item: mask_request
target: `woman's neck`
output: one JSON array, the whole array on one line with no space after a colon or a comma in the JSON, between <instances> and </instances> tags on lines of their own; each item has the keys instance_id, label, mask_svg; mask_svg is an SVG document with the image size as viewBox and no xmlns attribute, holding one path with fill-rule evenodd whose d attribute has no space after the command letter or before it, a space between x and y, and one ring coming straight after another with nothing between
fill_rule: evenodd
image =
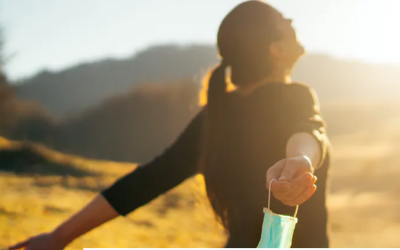
<instances>
[{"instance_id":1,"label":"woman's neck","mask_svg":"<svg viewBox=\"0 0 400 250\"><path fill-rule=\"evenodd\" d=\"M289 74L272 74L268 76L259 81L249 85L241 87L239 86L237 89L237 91L241 94L246 95L251 93L256 89L261 86L265 84L274 83L282 83L289 84L292 82L291 75Z\"/></svg>"}]
</instances>

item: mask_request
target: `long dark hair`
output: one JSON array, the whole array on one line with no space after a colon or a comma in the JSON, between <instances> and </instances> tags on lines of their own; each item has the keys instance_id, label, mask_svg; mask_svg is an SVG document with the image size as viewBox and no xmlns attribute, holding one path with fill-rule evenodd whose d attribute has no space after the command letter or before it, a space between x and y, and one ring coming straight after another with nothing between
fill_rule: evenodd
<instances>
[{"instance_id":1,"label":"long dark hair","mask_svg":"<svg viewBox=\"0 0 400 250\"><path fill-rule=\"evenodd\" d=\"M224 132L229 124L223 117L230 105L229 97L227 89L228 85L226 73L228 66L231 70L230 79L232 84L236 86L243 86L253 84L261 80L271 73L272 69L269 48L272 43L281 37L276 23L282 16L279 12L269 5L260 1L247 1L234 8L223 20L218 31L218 48L221 59L221 63L210 72L207 89L207 99L205 129L201 166L202 172L205 178L207 195L212 206L224 227L228 227L228 214L232 211L228 211L229 204L233 202L229 197L226 185L229 180L229 154L224 154L223 142L226 138Z\"/></svg>"}]
</instances>

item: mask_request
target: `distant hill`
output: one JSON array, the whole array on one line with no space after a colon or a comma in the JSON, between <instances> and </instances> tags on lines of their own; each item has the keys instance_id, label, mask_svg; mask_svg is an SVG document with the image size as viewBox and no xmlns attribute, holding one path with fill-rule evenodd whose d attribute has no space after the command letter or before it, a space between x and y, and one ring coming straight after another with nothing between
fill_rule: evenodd
<instances>
[{"instance_id":1,"label":"distant hill","mask_svg":"<svg viewBox=\"0 0 400 250\"><path fill-rule=\"evenodd\" d=\"M298 64L294 71L293 75L294 79L304 82L315 88L322 103L361 102L367 102L398 101L400 92L400 82L397 75L400 71L400 65L381 64L365 63L357 61L338 59L322 55L307 55Z\"/></svg>"},{"instance_id":2,"label":"distant hill","mask_svg":"<svg viewBox=\"0 0 400 250\"><path fill-rule=\"evenodd\" d=\"M16 90L18 96L22 99L36 100L50 111L55 116L62 117L72 113L78 113L101 103L112 96L126 92L136 83L151 82L166 82L186 78L192 78L198 82L209 67L218 62L215 48L211 46L191 46L181 47L172 45L154 47L144 50L129 58L120 60L110 59L89 63L85 63L57 72L42 71L32 78L17 82L18 86ZM338 59L322 55L307 55L299 63L294 72L294 79L307 83L316 89L322 103L327 102L350 101L356 100L367 101L398 99L400 91L397 75L400 70L400 65L381 65Z\"/></svg>"},{"instance_id":3,"label":"distant hill","mask_svg":"<svg viewBox=\"0 0 400 250\"><path fill-rule=\"evenodd\" d=\"M133 57L122 60L109 59L97 62L83 64L57 72L42 71L32 78L18 82L17 95L22 99L31 99L36 100L48 109L53 115L60 116L64 116L73 113L80 112L90 107L96 106L114 95L123 93L130 90L133 84L147 82L166 82L186 78L201 77L209 66L217 63L217 56L215 50L208 46L192 46L188 47L166 46L154 47L148 50L140 52Z\"/></svg>"},{"instance_id":4,"label":"distant hill","mask_svg":"<svg viewBox=\"0 0 400 250\"><path fill-rule=\"evenodd\" d=\"M161 152L176 139L177 135L182 131L189 121L199 111L198 99L199 86L193 81L189 79L172 82L139 84L124 94L118 95L91 109L75 117L70 118L59 124L47 140L47 144L58 151L98 159L128 162L145 162Z\"/></svg>"},{"instance_id":5,"label":"distant hill","mask_svg":"<svg viewBox=\"0 0 400 250\"><path fill-rule=\"evenodd\" d=\"M16 141L27 141L41 144L61 152L97 159L101 159L124 162L146 162L161 152L176 139L177 135L182 131L189 121L199 110L198 100L200 87L196 82L189 78L170 82L137 84L123 94L119 94L77 115L69 117L61 121L57 121L43 111L40 106L32 102L24 101L14 98L10 104L5 103L5 107L16 107L11 110L15 115L1 116L0 123L0 136ZM4 125L8 125L6 130Z\"/></svg>"}]
</instances>

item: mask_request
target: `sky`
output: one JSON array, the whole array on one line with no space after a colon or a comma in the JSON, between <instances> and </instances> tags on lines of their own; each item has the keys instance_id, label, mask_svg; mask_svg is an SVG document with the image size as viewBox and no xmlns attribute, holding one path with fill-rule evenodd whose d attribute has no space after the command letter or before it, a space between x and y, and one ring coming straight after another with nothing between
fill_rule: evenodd
<instances>
[{"instance_id":1,"label":"sky","mask_svg":"<svg viewBox=\"0 0 400 250\"><path fill-rule=\"evenodd\" d=\"M150 46L162 44L215 44L218 27L225 15L243 0L86 0L0 0L0 24L5 42L4 54L9 58L5 68L7 76L13 80L30 76L43 69L59 70L77 63L96 60L108 57L119 58L128 57ZM268 2L281 11L285 16L293 19L299 38L309 52L323 53L342 58L347 58L380 63L400 63L400 0L269 0Z\"/></svg>"}]
</instances>

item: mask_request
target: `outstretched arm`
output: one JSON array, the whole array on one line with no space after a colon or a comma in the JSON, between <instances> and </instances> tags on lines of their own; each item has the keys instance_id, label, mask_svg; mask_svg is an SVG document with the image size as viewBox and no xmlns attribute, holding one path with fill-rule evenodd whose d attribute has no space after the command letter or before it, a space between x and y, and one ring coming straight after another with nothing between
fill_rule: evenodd
<instances>
[{"instance_id":1,"label":"outstretched arm","mask_svg":"<svg viewBox=\"0 0 400 250\"><path fill-rule=\"evenodd\" d=\"M67 245L75 239L84 234L108 221L113 219L119 215L104 198L102 195L97 195L88 205L63 223L52 232L38 235L8 248L11 249L20 249L26 247L31 250L62 250Z\"/></svg>"},{"instance_id":2,"label":"outstretched arm","mask_svg":"<svg viewBox=\"0 0 400 250\"><path fill-rule=\"evenodd\" d=\"M159 156L152 161L139 167L130 173L121 178L111 186L95 197L89 204L58 227L53 232L39 235L17 244L8 249L18 249L26 247L30 250L61 250L73 240L108 221L120 215L125 215L145 204L179 184L197 173L197 161L200 155L200 139L203 120L202 121L202 110L190 123L176 141Z\"/></svg>"},{"instance_id":3,"label":"outstretched arm","mask_svg":"<svg viewBox=\"0 0 400 250\"><path fill-rule=\"evenodd\" d=\"M285 204L291 206L299 205L307 200L313 195L316 190L315 184L317 180L314 174L314 170L319 168L322 164L325 158L326 152L329 142L325 132L325 124L320 114L319 105L317 97L313 90L302 85L296 85L294 89L296 90L290 98L292 102L290 106L292 111L283 122L282 126L288 133L288 139L286 145L286 158L280 161L268 170L267 175L267 187L272 179L278 180L272 183L272 191L275 197Z\"/></svg>"}]
</instances>

